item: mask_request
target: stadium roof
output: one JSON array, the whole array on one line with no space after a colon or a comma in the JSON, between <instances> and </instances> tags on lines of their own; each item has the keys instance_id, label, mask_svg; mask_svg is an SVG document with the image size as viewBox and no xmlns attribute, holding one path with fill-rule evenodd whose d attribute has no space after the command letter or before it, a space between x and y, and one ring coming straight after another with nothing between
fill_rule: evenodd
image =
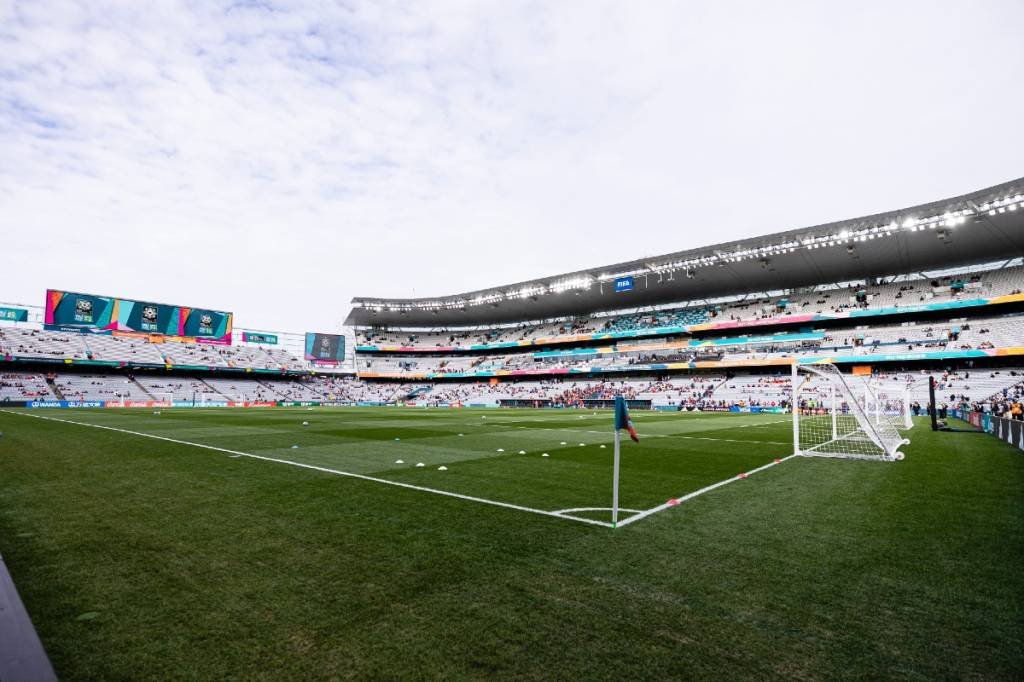
<instances>
[{"instance_id":1,"label":"stadium roof","mask_svg":"<svg viewBox=\"0 0 1024 682\"><path fill-rule=\"evenodd\" d=\"M358 326L383 325L394 327L451 327L509 323L705 299L744 293L787 289L971 265L1024 255L1024 177L1010 182L957 197L878 214L574 272L467 293L430 298L407 299L353 298L354 307L344 324ZM633 277L633 289L616 292L616 280Z\"/></svg>"}]
</instances>

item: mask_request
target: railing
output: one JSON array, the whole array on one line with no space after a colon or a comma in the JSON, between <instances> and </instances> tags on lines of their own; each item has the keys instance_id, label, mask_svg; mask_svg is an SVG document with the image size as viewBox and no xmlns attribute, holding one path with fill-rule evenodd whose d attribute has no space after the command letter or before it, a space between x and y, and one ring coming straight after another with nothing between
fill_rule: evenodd
<instances>
[{"instance_id":1,"label":"railing","mask_svg":"<svg viewBox=\"0 0 1024 682\"><path fill-rule=\"evenodd\" d=\"M964 420L977 428L1002 440L1024 451L1024 420L999 417L992 414L974 411L951 410L951 415Z\"/></svg>"}]
</instances>

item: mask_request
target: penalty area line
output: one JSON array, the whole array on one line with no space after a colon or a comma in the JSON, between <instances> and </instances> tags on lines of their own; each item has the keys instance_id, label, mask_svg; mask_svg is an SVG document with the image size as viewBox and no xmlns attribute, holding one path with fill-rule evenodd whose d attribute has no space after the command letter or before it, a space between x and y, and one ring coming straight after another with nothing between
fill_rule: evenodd
<instances>
[{"instance_id":1,"label":"penalty area line","mask_svg":"<svg viewBox=\"0 0 1024 682\"><path fill-rule=\"evenodd\" d=\"M19 412L4 409L0 412L50 421L106 430L188 446L226 453L234 457L244 457L302 468L319 472L450 497L468 501L582 523L604 527L613 528L611 523L590 519L493 500L396 481L279 458L260 455L208 445L114 427Z\"/></svg>"},{"instance_id":2,"label":"penalty area line","mask_svg":"<svg viewBox=\"0 0 1024 682\"><path fill-rule=\"evenodd\" d=\"M773 461L744 473L718 482L674 499L659 506L643 511L617 523L619 528L657 513L676 506L711 491L738 480L742 480L751 475L768 469L798 456L794 453L775 461Z\"/></svg>"}]
</instances>

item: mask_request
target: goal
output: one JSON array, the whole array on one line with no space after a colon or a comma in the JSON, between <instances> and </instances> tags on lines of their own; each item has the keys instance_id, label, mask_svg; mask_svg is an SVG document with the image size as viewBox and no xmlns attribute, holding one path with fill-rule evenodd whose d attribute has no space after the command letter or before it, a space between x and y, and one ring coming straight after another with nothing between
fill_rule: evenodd
<instances>
[{"instance_id":1,"label":"goal","mask_svg":"<svg viewBox=\"0 0 1024 682\"><path fill-rule=\"evenodd\" d=\"M865 390L862 404L865 406L865 412L877 423L882 420L888 420L897 431L913 428L910 397L912 384L904 382L887 382L876 379L865 384Z\"/></svg>"},{"instance_id":2,"label":"goal","mask_svg":"<svg viewBox=\"0 0 1024 682\"><path fill-rule=\"evenodd\" d=\"M900 396L899 400L889 400L870 379L844 375L832 364L793 364L792 371L792 406L794 453L799 455L850 458L884 461L900 460L904 457L898 448L910 442L900 435L897 425L904 426L903 412L908 406L908 397Z\"/></svg>"},{"instance_id":3,"label":"goal","mask_svg":"<svg viewBox=\"0 0 1024 682\"><path fill-rule=\"evenodd\" d=\"M197 407L223 406L227 402L227 398L221 394L209 392L202 392L194 394L193 404Z\"/></svg>"}]
</instances>

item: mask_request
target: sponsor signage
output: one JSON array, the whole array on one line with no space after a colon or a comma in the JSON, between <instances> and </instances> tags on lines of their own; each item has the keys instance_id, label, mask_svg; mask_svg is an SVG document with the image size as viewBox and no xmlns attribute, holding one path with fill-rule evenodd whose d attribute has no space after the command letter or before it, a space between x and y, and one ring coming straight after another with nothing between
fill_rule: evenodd
<instances>
[{"instance_id":1,"label":"sponsor signage","mask_svg":"<svg viewBox=\"0 0 1024 682\"><path fill-rule=\"evenodd\" d=\"M622 277L615 280L615 292L624 292L632 290L634 287L634 279L631 275L626 277Z\"/></svg>"},{"instance_id":2,"label":"sponsor signage","mask_svg":"<svg viewBox=\"0 0 1024 682\"><path fill-rule=\"evenodd\" d=\"M52 401L46 400L44 401L31 401L26 403L26 407L33 408L101 408L106 406L105 401Z\"/></svg>"},{"instance_id":3,"label":"sponsor signage","mask_svg":"<svg viewBox=\"0 0 1024 682\"><path fill-rule=\"evenodd\" d=\"M18 322L25 322L28 318L28 310L26 309L4 307L0 307L0 320Z\"/></svg>"},{"instance_id":4,"label":"sponsor signage","mask_svg":"<svg viewBox=\"0 0 1024 682\"><path fill-rule=\"evenodd\" d=\"M244 342L250 343L276 345L279 343L278 337L272 334L248 332L243 331L242 337Z\"/></svg>"}]
</instances>

